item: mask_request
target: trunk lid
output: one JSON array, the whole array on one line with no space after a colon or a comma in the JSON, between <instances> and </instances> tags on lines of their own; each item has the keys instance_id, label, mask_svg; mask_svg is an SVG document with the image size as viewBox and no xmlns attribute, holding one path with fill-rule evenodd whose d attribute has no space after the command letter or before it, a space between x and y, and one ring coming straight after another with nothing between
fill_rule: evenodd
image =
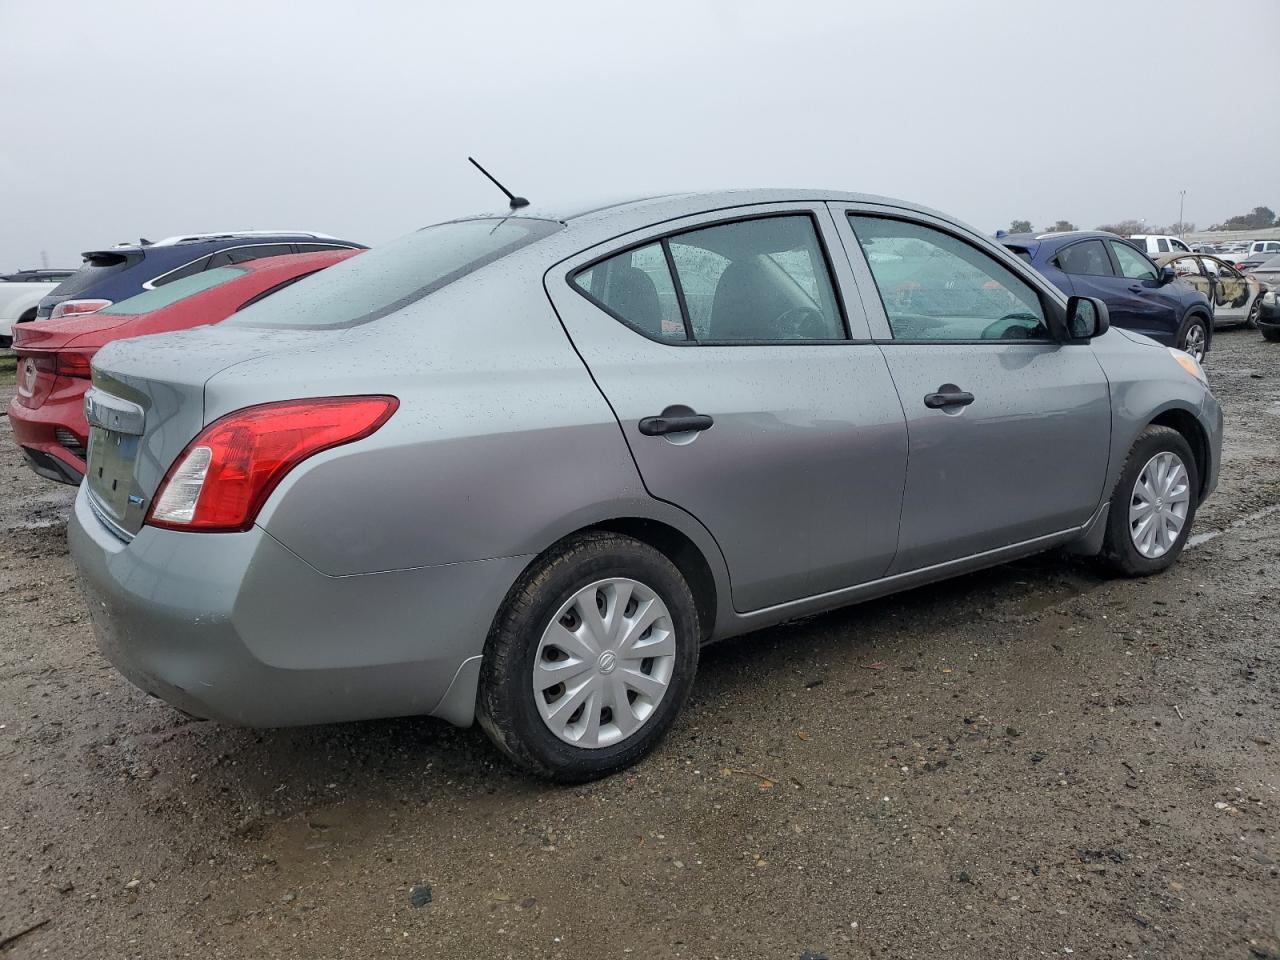
<instances>
[{"instance_id":1,"label":"trunk lid","mask_svg":"<svg viewBox=\"0 0 1280 960\"><path fill-rule=\"evenodd\" d=\"M141 527L152 498L170 465L205 425L205 386L215 374L246 361L276 353L297 352L316 343L317 331L268 330L219 326L112 342L99 351L93 360L93 386L86 398L86 413L90 428L87 468L85 479L89 503L102 521L122 538L130 539ZM268 380L263 385L269 393L272 383ZM264 396L261 402L281 397Z\"/></svg>"}]
</instances>

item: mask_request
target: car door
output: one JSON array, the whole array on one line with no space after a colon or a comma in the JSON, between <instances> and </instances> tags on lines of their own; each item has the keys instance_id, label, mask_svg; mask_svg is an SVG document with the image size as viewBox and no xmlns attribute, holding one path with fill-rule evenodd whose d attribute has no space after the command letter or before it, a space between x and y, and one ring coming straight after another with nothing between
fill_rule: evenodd
<instances>
[{"instance_id":1,"label":"car door","mask_svg":"<svg viewBox=\"0 0 1280 960\"><path fill-rule=\"evenodd\" d=\"M910 449L897 555L889 573L901 573L1049 536L1087 524L1101 503L1109 453L1111 418L1108 383L1090 345L1058 342L1051 333L1047 313L1061 308L1061 300L1015 258L993 250L985 240L941 221L880 206L842 205L836 209L874 336L879 341L905 410Z\"/></svg>"},{"instance_id":2,"label":"car door","mask_svg":"<svg viewBox=\"0 0 1280 960\"><path fill-rule=\"evenodd\" d=\"M1240 323L1245 321L1252 303L1251 290L1243 275L1231 266L1212 257L1200 257L1202 268L1214 279L1213 290L1210 299L1214 306L1214 323Z\"/></svg>"},{"instance_id":3,"label":"car door","mask_svg":"<svg viewBox=\"0 0 1280 960\"><path fill-rule=\"evenodd\" d=\"M858 297L844 303L839 292L853 286L847 261L829 257L830 218L823 204L754 207L690 218L634 233L571 258L547 274L546 288L568 334L615 413L649 494L683 508L711 531L729 570L734 608L746 612L876 579L887 570L895 552L907 451L904 415L881 351L871 342Z\"/></svg>"},{"instance_id":4,"label":"car door","mask_svg":"<svg viewBox=\"0 0 1280 960\"><path fill-rule=\"evenodd\" d=\"M1104 242L1111 253L1116 274L1114 299L1107 300L1113 322L1118 325L1152 337L1170 345L1176 339L1181 318L1176 290L1170 290L1171 285L1162 283L1159 270L1150 259L1122 240L1110 239Z\"/></svg>"},{"instance_id":5,"label":"car door","mask_svg":"<svg viewBox=\"0 0 1280 960\"><path fill-rule=\"evenodd\" d=\"M1206 261L1202 258L1194 256L1185 256L1173 260L1168 264L1173 270L1178 280L1193 287L1205 295L1210 302L1214 301L1217 274L1206 269Z\"/></svg>"}]
</instances>

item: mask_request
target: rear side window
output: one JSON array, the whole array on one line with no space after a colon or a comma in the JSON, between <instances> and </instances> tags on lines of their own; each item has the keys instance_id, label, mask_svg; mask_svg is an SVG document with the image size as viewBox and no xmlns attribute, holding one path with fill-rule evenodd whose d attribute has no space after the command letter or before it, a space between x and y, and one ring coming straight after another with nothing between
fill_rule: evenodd
<instances>
[{"instance_id":1,"label":"rear side window","mask_svg":"<svg viewBox=\"0 0 1280 960\"><path fill-rule=\"evenodd\" d=\"M247 326L333 328L377 320L415 302L478 269L563 228L555 221L511 217L503 219L483 219L451 222L428 227L333 266L234 315L225 323Z\"/></svg>"},{"instance_id":2,"label":"rear side window","mask_svg":"<svg viewBox=\"0 0 1280 960\"><path fill-rule=\"evenodd\" d=\"M90 254L81 268L76 273L64 280L50 294L61 297L74 297L116 274L120 273L143 260L144 254L140 251L130 251L126 253L117 253L112 251Z\"/></svg>"},{"instance_id":3,"label":"rear side window","mask_svg":"<svg viewBox=\"0 0 1280 960\"><path fill-rule=\"evenodd\" d=\"M1156 280L1158 274L1155 268L1148 259L1124 242L1111 240L1110 244L1120 267L1121 275L1130 279Z\"/></svg>"},{"instance_id":4,"label":"rear side window","mask_svg":"<svg viewBox=\"0 0 1280 960\"><path fill-rule=\"evenodd\" d=\"M152 280L150 286L159 287L190 276L197 274L206 269L210 261L210 256L205 256L166 273Z\"/></svg>"},{"instance_id":5,"label":"rear side window","mask_svg":"<svg viewBox=\"0 0 1280 960\"><path fill-rule=\"evenodd\" d=\"M1163 253L1169 252L1169 245L1168 241L1162 238L1157 241L1157 248L1158 252Z\"/></svg>"},{"instance_id":6,"label":"rear side window","mask_svg":"<svg viewBox=\"0 0 1280 960\"><path fill-rule=\"evenodd\" d=\"M147 291L100 310L98 314L133 316L151 312L170 306L190 297L229 282L246 273L243 268L223 267L195 274Z\"/></svg>"},{"instance_id":7,"label":"rear side window","mask_svg":"<svg viewBox=\"0 0 1280 960\"><path fill-rule=\"evenodd\" d=\"M670 340L686 340L686 333L678 299L661 242L621 253L574 275L574 283L594 300L619 319L651 338Z\"/></svg>"},{"instance_id":8,"label":"rear side window","mask_svg":"<svg viewBox=\"0 0 1280 960\"><path fill-rule=\"evenodd\" d=\"M1069 274L1096 276L1113 276L1114 272L1111 263L1101 240L1094 239L1075 243L1062 250L1057 257L1060 269Z\"/></svg>"}]
</instances>

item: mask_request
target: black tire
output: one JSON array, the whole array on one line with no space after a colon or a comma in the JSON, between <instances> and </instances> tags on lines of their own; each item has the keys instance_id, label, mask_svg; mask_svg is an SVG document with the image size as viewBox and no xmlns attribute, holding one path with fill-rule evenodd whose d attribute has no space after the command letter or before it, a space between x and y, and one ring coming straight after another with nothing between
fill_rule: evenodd
<instances>
[{"instance_id":1,"label":"black tire","mask_svg":"<svg viewBox=\"0 0 1280 960\"><path fill-rule=\"evenodd\" d=\"M1212 342L1212 322L1199 313L1193 313L1186 318L1179 333L1176 341L1179 349L1186 350L1189 335L1196 325L1200 328L1204 344L1204 356L1198 359L1202 361L1206 360L1210 351Z\"/></svg>"},{"instance_id":2,"label":"black tire","mask_svg":"<svg viewBox=\"0 0 1280 960\"><path fill-rule=\"evenodd\" d=\"M654 747L670 727L691 691L697 664L701 634L698 613L691 590L677 568L665 555L648 545L625 536L603 532L577 535L565 539L532 565L513 586L489 633L481 670L477 710L478 721L495 745L519 766L540 777L565 784L598 779L635 763ZM587 749L564 742L546 726L535 703L531 678L540 637L553 616L577 591L596 580L626 576L645 584L659 596L670 612L676 640L675 664L667 690L643 724L627 738L610 746Z\"/></svg>"},{"instance_id":3,"label":"black tire","mask_svg":"<svg viewBox=\"0 0 1280 960\"><path fill-rule=\"evenodd\" d=\"M1198 506L1200 483L1199 468L1189 444L1182 434L1169 427L1151 425L1145 428L1130 451L1111 497L1105 537L1099 560L1105 568L1115 575L1130 577L1148 576L1165 570L1179 558L1192 528ZM1161 452L1172 452L1180 458L1187 472L1191 496L1185 521L1179 534L1168 551L1158 558L1149 558L1140 553L1134 544L1129 530L1129 512L1135 484L1141 472L1151 459Z\"/></svg>"},{"instance_id":4,"label":"black tire","mask_svg":"<svg viewBox=\"0 0 1280 960\"><path fill-rule=\"evenodd\" d=\"M1247 316L1244 325L1248 329L1256 329L1258 325L1258 320L1261 310L1261 294L1255 298Z\"/></svg>"},{"instance_id":5,"label":"black tire","mask_svg":"<svg viewBox=\"0 0 1280 960\"><path fill-rule=\"evenodd\" d=\"M1260 330L1265 340L1272 342L1280 342L1280 327L1262 327Z\"/></svg>"}]
</instances>

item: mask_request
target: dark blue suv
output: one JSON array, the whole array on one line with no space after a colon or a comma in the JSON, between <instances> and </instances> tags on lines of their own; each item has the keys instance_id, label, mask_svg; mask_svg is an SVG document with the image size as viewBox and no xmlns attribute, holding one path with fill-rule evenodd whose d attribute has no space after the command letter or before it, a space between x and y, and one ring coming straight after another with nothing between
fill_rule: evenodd
<instances>
[{"instance_id":1,"label":"dark blue suv","mask_svg":"<svg viewBox=\"0 0 1280 960\"><path fill-rule=\"evenodd\" d=\"M338 248L365 249L364 245L317 233L248 231L178 236L155 242L143 241L85 253L82 267L40 301L35 319L52 319L88 314L156 287L207 269L271 256L322 251Z\"/></svg>"},{"instance_id":2,"label":"dark blue suv","mask_svg":"<svg viewBox=\"0 0 1280 960\"><path fill-rule=\"evenodd\" d=\"M1036 268L1067 295L1095 297L1108 304L1111 324L1141 333L1165 345L1180 348L1202 361L1209 350L1213 327L1211 304L1204 294L1177 279L1171 267L1160 268L1132 244L1113 234L1091 230L1038 235L1026 234L997 235L1000 242Z\"/></svg>"}]
</instances>

